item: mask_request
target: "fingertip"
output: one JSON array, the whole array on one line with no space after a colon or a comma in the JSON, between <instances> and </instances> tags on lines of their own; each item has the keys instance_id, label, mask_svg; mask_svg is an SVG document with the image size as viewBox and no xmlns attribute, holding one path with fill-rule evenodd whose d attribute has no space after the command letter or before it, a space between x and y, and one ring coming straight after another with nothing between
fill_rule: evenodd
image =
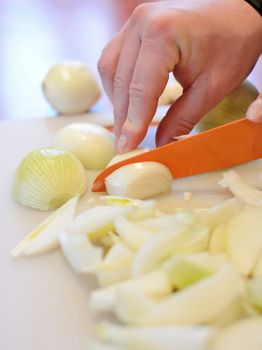
<instances>
[{"instance_id":1,"label":"fingertip","mask_svg":"<svg viewBox=\"0 0 262 350\"><path fill-rule=\"evenodd\" d=\"M116 149L117 153L125 153L131 151L137 147L143 139L145 136L147 129L148 128L142 128L134 124L128 120L126 120L122 128L120 137L119 138L116 145Z\"/></svg>"},{"instance_id":2,"label":"fingertip","mask_svg":"<svg viewBox=\"0 0 262 350\"><path fill-rule=\"evenodd\" d=\"M156 134L155 142L157 147L160 147L165 145L171 142L171 138L167 137L164 135L159 136Z\"/></svg>"},{"instance_id":3,"label":"fingertip","mask_svg":"<svg viewBox=\"0 0 262 350\"><path fill-rule=\"evenodd\" d=\"M260 93L260 94L257 98L249 107L246 114L247 119L254 122L261 123L262 121L262 93Z\"/></svg>"}]
</instances>

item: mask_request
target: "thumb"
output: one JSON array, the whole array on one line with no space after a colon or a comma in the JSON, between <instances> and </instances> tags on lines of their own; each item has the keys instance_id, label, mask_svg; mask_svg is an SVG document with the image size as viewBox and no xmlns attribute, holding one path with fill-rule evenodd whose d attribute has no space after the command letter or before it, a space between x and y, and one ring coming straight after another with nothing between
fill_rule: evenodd
<instances>
[{"instance_id":1,"label":"thumb","mask_svg":"<svg viewBox=\"0 0 262 350\"><path fill-rule=\"evenodd\" d=\"M249 120L256 122L262 122L262 93L260 93L256 100L250 105L247 111L246 115Z\"/></svg>"},{"instance_id":2,"label":"thumb","mask_svg":"<svg viewBox=\"0 0 262 350\"><path fill-rule=\"evenodd\" d=\"M175 137L189 133L197 122L211 109L216 105L223 96L215 87L211 88L207 79L201 79L201 81L197 80L184 91L182 96L171 106L166 115L161 121L156 134L156 143L158 147L169 142Z\"/></svg>"}]
</instances>

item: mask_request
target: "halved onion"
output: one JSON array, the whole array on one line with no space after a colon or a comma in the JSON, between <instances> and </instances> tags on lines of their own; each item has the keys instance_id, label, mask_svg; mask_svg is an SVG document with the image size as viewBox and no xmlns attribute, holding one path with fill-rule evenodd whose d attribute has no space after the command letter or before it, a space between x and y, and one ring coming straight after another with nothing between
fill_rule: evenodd
<instances>
[{"instance_id":1,"label":"halved onion","mask_svg":"<svg viewBox=\"0 0 262 350\"><path fill-rule=\"evenodd\" d=\"M113 157L115 155L114 146L114 139L112 133L103 127L98 125L83 122L81 123L74 123L64 126L57 134L55 140L55 144L59 147L73 153L81 162L86 169L97 170L103 169Z\"/></svg>"},{"instance_id":2,"label":"halved onion","mask_svg":"<svg viewBox=\"0 0 262 350\"><path fill-rule=\"evenodd\" d=\"M82 194L86 191L87 185L87 179L85 171L81 163L72 153L56 148L43 148L29 153L20 163L16 171L13 187L14 196L18 203L30 207L42 210L51 210L61 206L71 198Z\"/></svg>"},{"instance_id":3,"label":"halved onion","mask_svg":"<svg viewBox=\"0 0 262 350\"><path fill-rule=\"evenodd\" d=\"M137 163L129 164L118 169L108 176L105 180L106 189L109 195L118 196L124 196L142 199L148 198L171 190L172 186L172 175L169 169L163 164L156 162L141 162Z\"/></svg>"}]
</instances>

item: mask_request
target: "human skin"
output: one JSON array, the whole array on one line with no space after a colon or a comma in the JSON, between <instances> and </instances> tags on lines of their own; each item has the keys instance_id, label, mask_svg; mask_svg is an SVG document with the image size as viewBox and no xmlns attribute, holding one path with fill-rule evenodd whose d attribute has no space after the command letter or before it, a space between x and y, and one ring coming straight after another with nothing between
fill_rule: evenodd
<instances>
[{"instance_id":1,"label":"human skin","mask_svg":"<svg viewBox=\"0 0 262 350\"><path fill-rule=\"evenodd\" d=\"M251 104L247 112L247 118L255 122L257 122L261 123L262 121L262 93L260 93L256 100Z\"/></svg>"},{"instance_id":2,"label":"human skin","mask_svg":"<svg viewBox=\"0 0 262 350\"><path fill-rule=\"evenodd\" d=\"M173 73L177 81L182 85L184 93L170 108L158 127L156 138L157 146L170 142L173 137L188 133L199 120L247 77L254 66L262 50L262 21L260 16L245 0L174 0L151 3L146 3L137 7L125 25L104 49L98 63L98 67L104 88L113 105L115 122L114 129L116 137L116 148L119 153L126 152L136 147L144 137L148 127L156 111L158 100L168 81L169 73Z\"/></svg>"}]
</instances>

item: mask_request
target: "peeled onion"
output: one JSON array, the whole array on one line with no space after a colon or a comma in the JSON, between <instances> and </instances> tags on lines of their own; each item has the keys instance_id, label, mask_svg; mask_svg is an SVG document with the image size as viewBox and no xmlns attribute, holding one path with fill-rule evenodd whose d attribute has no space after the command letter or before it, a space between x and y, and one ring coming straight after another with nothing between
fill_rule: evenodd
<instances>
[{"instance_id":1,"label":"peeled onion","mask_svg":"<svg viewBox=\"0 0 262 350\"><path fill-rule=\"evenodd\" d=\"M92 105L99 99L101 92L95 77L89 69L89 68L82 63L77 61L67 61L56 65L49 70L43 82L43 91L46 98L53 108L62 114L80 114L89 110Z\"/></svg>"},{"instance_id":2,"label":"peeled onion","mask_svg":"<svg viewBox=\"0 0 262 350\"><path fill-rule=\"evenodd\" d=\"M98 125L87 123L74 123L66 126L57 133L55 140L55 144L59 147L72 152L81 162L86 169L99 170L105 168L108 163L113 157L115 153L114 148L114 141L112 133L103 127Z\"/></svg>"},{"instance_id":3,"label":"peeled onion","mask_svg":"<svg viewBox=\"0 0 262 350\"><path fill-rule=\"evenodd\" d=\"M163 164L156 162L141 162L131 164L121 167L108 176L105 180L106 190L109 195L118 196L122 196L141 199L149 198L162 193L170 191L172 187L172 175L169 169Z\"/></svg>"},{"instance_id":4,"label":"peeled onion","mask_svg":"<svg viewBox=\"0 0 262 350\"><path fill-rule=\"evenodd\" d=\"M87 179L85 171L79 160L71 153L57 148L44 148L29 153L20 163L16 171L13 187L14 196L18 203L30 207L42 210L51 210L61 206L71 198L82 194L86 191L87 185Z\"/></svg>"}]
</instances>

